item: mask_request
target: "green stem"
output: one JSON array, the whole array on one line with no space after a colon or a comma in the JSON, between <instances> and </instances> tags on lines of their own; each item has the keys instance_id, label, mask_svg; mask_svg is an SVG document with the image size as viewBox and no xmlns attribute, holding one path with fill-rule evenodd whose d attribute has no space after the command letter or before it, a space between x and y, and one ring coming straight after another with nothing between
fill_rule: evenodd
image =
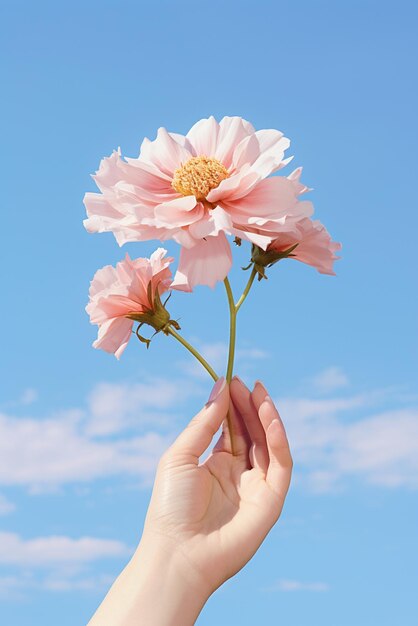
<instances>
[{"instance_id":1,"label":"green stem","mask_svg":"<svg viewBox=\"0 0 418 626\"><path fill-rule=\"evenodd\" d=\"M253 267L250 277L244 290L241 296L237 302L235 306L236 314L248 295L249 292L251 288L255 278L257 274L257 270Z\"/></svg>"},{"instance_id":2,"label":"green stem","mask_svg":"<svg viewBox=\"0 0 418 626\"><path fill-rule=\"evenodd\" d=\"M236 339L236 321L237 313L248 295L258 271L253 267L250 277L242 294L236 304L235 303L230 283L228 277L224 278L224 283L227 295L230 314L230 326L229 349L226 379L229 384L232 378L234 363ZM233 455L235 454L235 450L232 423L230 414L228 411L227 419L229 434L230 432L231 450Z\"/></svg>"},{"instance_id":3,"label":"green stem","mask_svg":"<svg viewBox=\"0 0 418 626\"><path fill-rule=\"evenodd\" d=\"M224 283L227 295L229 307L230 315L230 325L229 348L228 361L226 377L227 382L230 383L232 378L235 351L236 333L236 317L237 311L235 306L234 299L230 283L228 277L224 278Z\"/></svg>"},{"instance_id":4,"label":"green stem","mask_svg":"<svg viewBox=\"0 0 418 626\"><path fill-rule=\"evenodd\" d=\"M213 369L209 364L197 350L188 342L172 327L168 326L165 331L170 334L180 342L203 366L214 380L217 381L219 377Z\"/></svg>"},{"instance_id":5,"label":"green stem","mask_svg":"<svg viewBox=\"0 0 418 626\"><path fill-rule=\"evenodd\" d=\"M236 321L237 313L247 297L257 274L257 270L253 267L250 277L242 294L235 305L231 286L228 277L225 278L224 282L227 295L230 313L230 328L229 351L226 379L228 383L231 381L233 372L236 340Z\"/></svg>"}]
</instances>

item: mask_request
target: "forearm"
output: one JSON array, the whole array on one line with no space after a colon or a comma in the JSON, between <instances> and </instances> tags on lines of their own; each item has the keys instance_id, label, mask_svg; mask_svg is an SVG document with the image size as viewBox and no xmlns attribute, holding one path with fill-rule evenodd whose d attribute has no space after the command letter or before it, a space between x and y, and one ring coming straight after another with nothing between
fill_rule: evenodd
<instances>
[{"instance_id":1,"label":"forearm","mask_svg":"<svg viewBox=\"0 0 418 626\"><path fill-rule=\"evenodd\" d=\"M196 578L181 557L167 547L146 545L142 541L134 556L118 577L90 622L88 626L166 626L193 626L209 595L196 582Z\"/></svg>"}]
</instances>

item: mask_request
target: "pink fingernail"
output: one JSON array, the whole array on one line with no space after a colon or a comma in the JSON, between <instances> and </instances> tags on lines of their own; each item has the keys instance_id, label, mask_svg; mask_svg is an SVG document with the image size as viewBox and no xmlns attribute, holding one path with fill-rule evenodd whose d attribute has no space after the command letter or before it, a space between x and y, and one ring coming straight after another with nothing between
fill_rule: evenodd
<instances>
[{"instance_id":1,"label":"pink fingernail","mask_svg":"<svg viewBox=\"0 0 418 626\"><path fill-rule=\"evenodd\" d=\"M233 378L234 379L240 383L240 384L245 386L242 380L238 375L234 375Z\"/></svg>"},{"instance_id":2,"label":"pink fingernail","mask_svg":"<svg viewBox=\"0 0 418 626\"><path fill-rule=\"evenodd\" d=\"M207 404L210 404L214 402L221 394L225 387L226 381L224 377L220 377L216 382L213 387L208 400Z\"/></svg>"},{"instance_id":3,"label":"pink fingernail","mask_svg":"<svg viewBox=\"0 0 418 626\"><path fill-rule=\"evenodd\" d=\"M255 383L254 387L258 385L266 392L267 395L268 393L265 386L264 385L260 380L256 380Z\"/></svg>"}]
</instances>

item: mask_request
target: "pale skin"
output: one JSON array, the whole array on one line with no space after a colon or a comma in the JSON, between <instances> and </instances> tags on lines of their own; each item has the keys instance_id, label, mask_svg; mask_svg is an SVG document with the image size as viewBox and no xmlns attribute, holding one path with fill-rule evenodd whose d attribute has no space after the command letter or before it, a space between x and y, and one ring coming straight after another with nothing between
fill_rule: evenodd
<instances>
[{"instance_id":1,"label":"pale skin","mask_svg":"<svg viewBox=\"0 0 418 626\"><path fill-rule=\"evenodd\" d=\"M292 460L284 427L277 410L263 385L258 381L251 393L237 377L228 386L222 378L216 383L209 400L163 456L159 464L142 537L131 560L116 580L88 626L192 626L210 595L249 561L280 516L291 478ZM236 453L231 453L230 438L225 426L219 439L209 456L203 463L198 463L220 426L224 423L230 409Z\"/></svg>"}]
</instances>

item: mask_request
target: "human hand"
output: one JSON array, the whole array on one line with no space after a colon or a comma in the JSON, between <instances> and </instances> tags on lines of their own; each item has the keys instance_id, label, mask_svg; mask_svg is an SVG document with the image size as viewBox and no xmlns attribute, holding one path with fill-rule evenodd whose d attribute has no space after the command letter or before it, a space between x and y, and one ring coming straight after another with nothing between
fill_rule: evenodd
<instances>
[{"instance_id":1,"label":"human hand","mask_svg":"<svg viewBox=\"0 0 418 626\"><path fill-rule=\"evenodd\" d=\"M242 568L253 555L280 515L291 478L292 461L284 428L274 404L262 384L257 382L252 394L238 378L234 378L230 386L230 394L224 381L215 385L212 398L188 426L164 455L159 465L152 497L147 516L142 542L167 542L171 549L182 555L186 566L193 570L193 576L209 594ZM225 419L229 408L234 432L235 455L231 454L229 432L225 429L209 457L200 465L199 458L208 447L215 433Z\"/></svg>"},{"instance_id":2,"label":"human hand","mask_svg":"<svg viewBox=\"0 0 418 626\"><path fill-rule=\"evenodd\" d=\"M290 482L292 462L285 431L276 408L263 385L258 382L251 393L238 378L234 378L229 388L222 379L216 383L208 402L163 456L159 464L141 541L131 561L122 573L91 622L90 626L128 626L145 623L149 626L187 626L193 624L204 604L213 591L242 568L254 554L280 515ZM199 465L199 459L205 452L222 423L225 428L208 458ZM229 409L234 437L235 454L231 453L230 437L225 420Z\"/></svg>"}]
</instances>

